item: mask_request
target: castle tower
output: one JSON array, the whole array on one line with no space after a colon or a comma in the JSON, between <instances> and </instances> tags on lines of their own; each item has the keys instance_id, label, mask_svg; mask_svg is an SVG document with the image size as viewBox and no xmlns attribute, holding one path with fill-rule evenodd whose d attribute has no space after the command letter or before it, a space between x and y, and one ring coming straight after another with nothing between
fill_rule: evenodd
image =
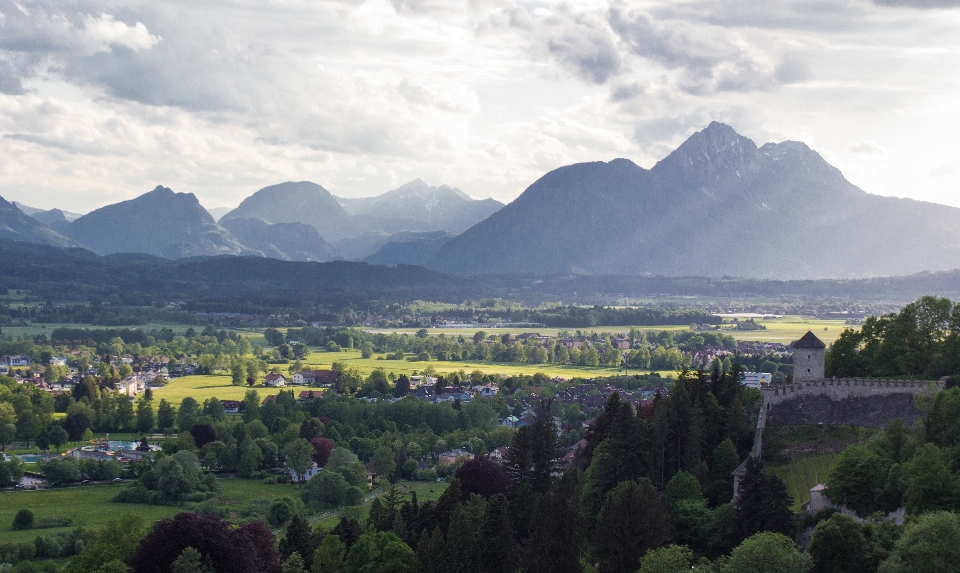
<instances>
[{"instance_id":1,"label":"castle tower","mask_svg":"<svg viewBox=\"0 0 960 573\"><path fill-rule=\"evenodd\" d=\"M809 330L802 338L791 344L794 350L793 357L794 362L793 381L798 382L814 381L824 379L825 371L824 365L826 345Z\"/></svg>"}]
</instances>

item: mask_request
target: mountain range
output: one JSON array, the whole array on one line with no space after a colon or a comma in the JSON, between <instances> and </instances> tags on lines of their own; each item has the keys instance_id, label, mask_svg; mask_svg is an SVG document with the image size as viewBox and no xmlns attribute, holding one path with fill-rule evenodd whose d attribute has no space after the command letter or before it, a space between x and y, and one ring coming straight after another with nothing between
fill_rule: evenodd
<instances>
[{"instance_id":1,"label":"mountain range","mask_svg":"<svg viewBox=\"0 0 960 573\"><path fill-rule=\"evenodd\" d=\"M191 193L178 193L161 186L144 195L79 216L56 209L44 211L0 201L0 238L68 248L85 247L100 254L137 253L170 259L220 255L265 257L294 261L329 261L343 258L382 265L417 264L446 274L518 273L642 276L654 275L794 279L876 277L960 268L960 209L913 200L870 195L847 181L841 172L803 143L791 141L758 145L716 121L691 137L649 170L626 159L568 165L545 174L506 207L493 200L474 200L457 189L445 186L432 187L418 179L377 197L350 199L337 197L314 182L287 182L262 188L216 221Z\"/></svg>"},{"instance_id":2,"label":"mountain range","mask_svg":"<svg viewBox=\"0 0 960 573\"><path fill-rule=\"evenodd\" d=\"M81 215L55 209L45 210L4 202L0 207L0 237L42 244L71 247L83 246L101 254L132 252L173 259L189 257L226 255L257 256L296 261L329 261L345 258L360 260L372 255L379 264L425 263L432 259L445 241L503 206L494 200L476 200L449 186L430 187L419 179L380 196L360 199L336 198L320 185L309 182L288 182L263 188L244 200L236 209L212 209L220 216L217 221L191 193L176 193L161 185L149 193Z\"/></svg>"},{"instance_id":3,"label":"mountain range","mask_svg":"<svg viewBox=\"0 0 960 573\"><path fill-rule=\"evenodd\" d=\"M471 273L525 272L636 275L731 276L765 278L867 277L960 268L960 209L912 200L870 195L848 182L840 172L804 143L789 141L758 146L726 125L714 122L688 139L649 171L626 159L570 165L547 173L507 206L443 245L429 267L442 272Z\"/></svg>"}]
</instances>

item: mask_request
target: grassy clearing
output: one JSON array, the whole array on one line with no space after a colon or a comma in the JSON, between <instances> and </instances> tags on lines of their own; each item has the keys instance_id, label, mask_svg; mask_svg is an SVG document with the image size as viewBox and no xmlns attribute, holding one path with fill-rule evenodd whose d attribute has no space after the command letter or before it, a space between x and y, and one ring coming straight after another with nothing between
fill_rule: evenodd
<instances>
[{"instance_id":1,"label":"grassy clearing","mask_svg":"<svg viewBox=\"0 0 960 573\"><path fill-rule=\"evenodd\" d=\"M809 501L809 490L816 485L824 482L836 463L837 454L833 452L819 452L812 454L797 454L790 463L770 467L769 471L783 479L786 484L794 502L792 507L793 511L799 511L802 504Z\"/></svg>"},{"instance_id":2,"label":"grassy clearing","mask_svg":"<svg viewBox=\"0 0 960 573\"><path fill-rule=\"evenodd\" d=\"M111 499L128 484L117 484L82 486L48 490L0 492L0 543L31 541L37 536L44 536L57 531L64 531L79 526L87 528L102 528L109 520L118 518L128 513L133 513L142 516L149 524L186 510L185 506L161 506L113 503ZM284 497L299 498L301 489L293 485L266 485L259 481L233 478L221 480L221 496L227 508L234 511L244 508L253 500L264 498L275 499ZM11 526L16 512L23 508L30 509L37 520L54 515L71 518L74 524L69 528L35 529L23 531L14 531Z\"/></svg>"},{"instance_id":3,"label":"grassy clearing","mask_svg":"<svg viewBox=\"0 0 960 573\"><path fill-rule=\"evenodd\" d=\"M412 493L416 492L418 503L437 500L449 484L445 482L400 482L396 485L402 501L409 501ZM339 521L341 515L345 514L362 521L369 515L371 500L359 507L353 508L345 508L314 523L314 526L318 524L328 529L335 527Z\"/></svg>"},{"instance_id":4,"label":"grassy clearing","mask_svg":"<svg viewBox=\"0 0 960 573\"><path fill-rule=\"evenodd\" d=\"M177 406L189 395L202 404L204 400L215 397L221 400L242 400L245 393L251 389L247 386L233 386L230 375L198 375L172 379L168 384L161 388L153 389L154 399L157 403L162 398ZM260 395L261 399L269 395L277 395L282 388L273 388L259 385L254 388Z\"/></svg>"},{"instance_id":5,"label":"grassy clearing","mask_svg":"<svg viewBox=\"0 0 960 573\"><path fill-rule=\"evenodd\" d=\"M549 364L524 364L478 361L418 361L377 359L378 355L365 360L357 349L340 352L313 352L303 364L320 369L330 368L333 362L341 362L350 367L358 368L364 375L378 368L382 368L388 372L411 375L414 371L421 372L430 365L439 373L452 372L463 370L467 373L477 370L487 373L504 374L508 375L525 374L531 375L539 371L551 377L559 376L563 378L611 376L624 373L616 368L595 367ZM660 376L675 377L676 371L662 371ZM630 374L648 372L630 370Z\"/></svg>"}]
</instances>

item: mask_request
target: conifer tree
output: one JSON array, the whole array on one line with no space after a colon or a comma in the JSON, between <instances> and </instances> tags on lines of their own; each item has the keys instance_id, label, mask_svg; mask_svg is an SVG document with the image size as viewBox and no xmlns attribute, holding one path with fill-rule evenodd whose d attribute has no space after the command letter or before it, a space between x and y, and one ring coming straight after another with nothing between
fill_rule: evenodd
<instances>
[{"instance_id":1,"label":"conifer tree","mask_svg":"<svg viewBox=\"0 0 960 573\"><path fill-rule=\"evenodd\" d=\"M583 542L584 520L580 510L579 495L579 479L577 474L567 471L549 494L544 496L538 501L532 518L530 535L525 544L522 557L522 568L527 573L549 573L581 571L580 559L582 554Z\"/></svg>"},{"instance_id":2,"label":"conifer tree","mask_svg":"<svg viewBox=\"0 0 960 573\"><path fill-rule=\"evenodd\" d=\"M792 499L783 481L777 476L765 473L762 462L754 458L749 458L746 463L746 472L740 482L739 497L736 501L736 513L735 517L736 529L740 539L746 539L759 532L768 531L793 536L793 514L789 508L792 503Z\"/></svg>"}]
</instances>

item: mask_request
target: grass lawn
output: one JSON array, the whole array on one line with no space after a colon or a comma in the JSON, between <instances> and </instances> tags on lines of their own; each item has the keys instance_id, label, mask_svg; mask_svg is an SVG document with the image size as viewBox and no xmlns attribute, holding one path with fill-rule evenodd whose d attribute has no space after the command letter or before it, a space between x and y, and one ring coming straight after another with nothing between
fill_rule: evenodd
<instances>
[{"instance_id":1,"label":"grass lawn","mask_svg":"<svg viewBox=\"0 0 960 573\"><path fill-rule=\"evenodd\" d=\"M770 467L769 471L783 479L793 499L793 511L799 511L802 504L809 501L809 490L816 485L825 482L828 475L836 463L837 454L832 452L819 452L810 454L800 454L793 457L792 461L786 464Z\"/></svg>"},{"instance_id":2,"label":"grass lawn","mask_svg":"<svg viewBox=\"0 0 960 573\"><path fill-rule=\"evenodd\" d=\"M242 400L245 394L250 388L246 386L233 386L230 375L197 375L172 379L168 384L161 388L153 389L155 403L164 398L178 407L185 397L190 396L202 404L208 398L215 397L221 400ZM262 399L268 395L277 395L282 388L272 388L259 385L254 388L259 394Z\"/></svg>"},{"instance_id":3,"label":"grass lawn","mask_svg":"<svg viewBox=\"0 0 960 573\"><path fill-rule=\"evenodd\" d=\"M64 531L79 526L94 528L103 527L108 521L132 512L143 517L149 524L186 510L185 506L161 506L115 503L110 500L129 483L122 484L95 485L32 491L16 491L6 490L0 493L0 543L31 541L38 535L44 536L57 531ZM263 498L275 499L285 497L299 498L300 489L293 485L265 485L261 481L233 478L220 480L221 494L225 504L230 510L240 510L253 500ZM54 515L72 518L73 524L70 528L36 529L15 532L11 526L16 512L23 508L30 509L37 520Z\"/></svg>"},{"instance_id":4,"label":"grass lawn","mask_svg":"<svg viewBox=\"0 0 960 573\"><path fill-rule=\"evenodd\" d=\"M341 362L350 367L358 368L362 373L366 374L377 368L382 368L388 372L411 375L415 371L420 372L431 365L439 374L463 370L467 373L477 370L488 373L512 375L519 374L532 374L541 372L551 377L561 377L567 379L578 377L592 377L611 376L624 373L616 368L576 366L571 365L512 363L477 361L435 361L377 360L378 355L365 360L357 349L339 352L313 351L304 362L305 366L327 369L335 362ZM675 377L676 371L662 371L660 376ZM629 370L629 374L649 372Z\"/></svg>"},{"instance_id":5,"label":"grass lawn","mask_svg":"<svg viewBox=\"0 0 960 573\"><path fill-rule=\"evenodd\" d=\"M722 332L733 336L736 340L789 343L802 337L808 330L812 330L823 341L829 344L846 328L860 328L856 326L846 325L843 320L814 319L797 316L786 316L776 319L756 319L757 323L766 326L767 330L749 331L734 331L726 324ZM549 328L503 328L487 329L465 328L441 328L427 329L429 334L435 336L442 333L449 337L462 335L466 338L471 338L479 329L488 334L516 334L531 332L555 336L562 330L574 333L577 329L560 329L552 327ZM580 329L584 333L596 332L628 333L631 326L596 326ZM682 331L690 329L688 325L674 325L672 326L634 326L637 331ZM370 329L369 332L398 333L413 334L419 329Z\"/></svg>"},{"instance_id":6,"label":"grass lawn","mask_svg":"<svg viewBox=\"0 0 960 573\"><path fill-rule=\"evenodd\" d=\"M396 485L401 501L409 501L413 492L417 494L418 503L437 500L448 486L448 482L409 482L403 481ZM345 513L361 521L368 517L372 500L357 508L343 508L319 521L313 522L314 527L318 524L328 529L335 527L339 521L341 513Z\"/></svg>"}]
</instances>

